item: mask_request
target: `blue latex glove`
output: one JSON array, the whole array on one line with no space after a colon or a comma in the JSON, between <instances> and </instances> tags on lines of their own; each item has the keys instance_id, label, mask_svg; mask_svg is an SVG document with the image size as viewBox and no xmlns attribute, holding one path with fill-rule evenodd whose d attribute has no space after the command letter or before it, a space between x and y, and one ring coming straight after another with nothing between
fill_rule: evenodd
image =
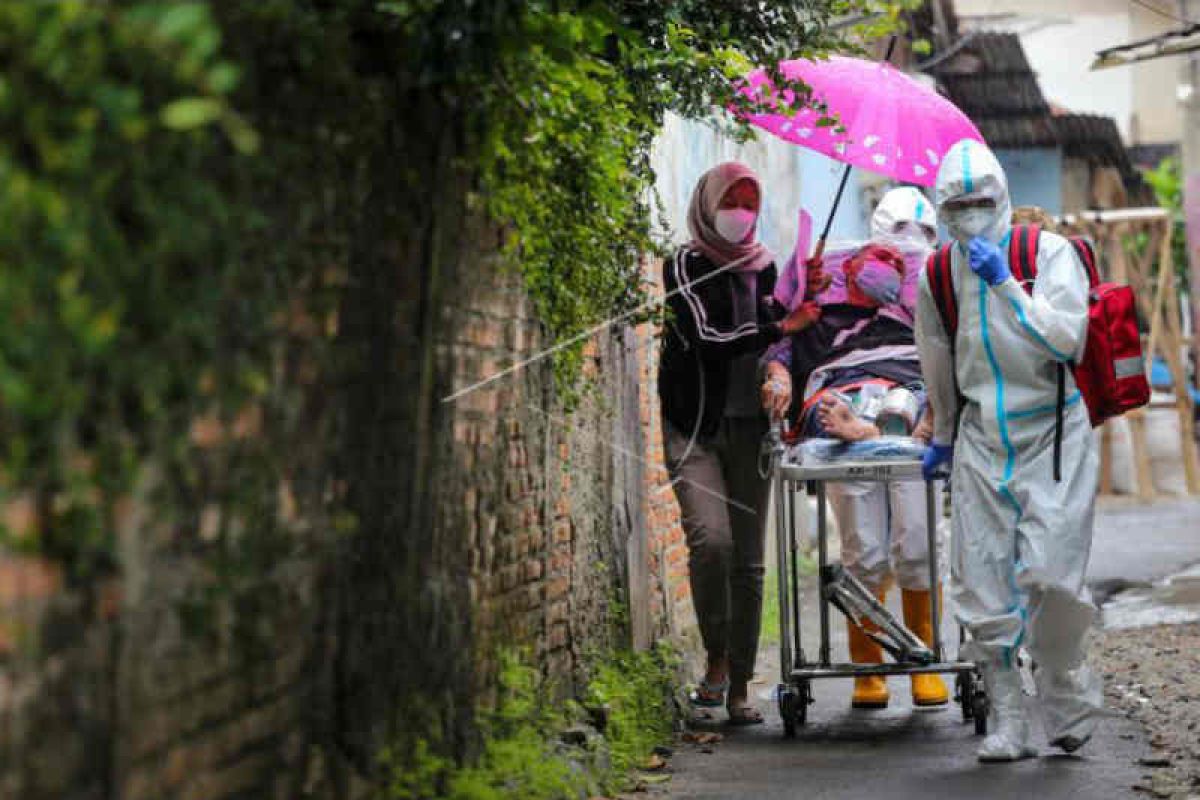
<instances>
[{"instance_id":1,"label":"blue latex glove","mask_svg":"<svg viewBox=\"0 0 1200 800\"><path fill-rule=\"evenodd\" d=\"M976 236L971 240L968 247L969 264L972 270L990 285L994 286L1008 279L1011 274L1005 255L997 246L985 238Z\"/></svg>"},{"instance_id":2,"label":"blue latex glove","mask_svg":"<svg viewBox=\"0 0 1200 800\"><path fill-rule=\"evenodd\" d=\"M953 444L942 445L934 443L929 446L922 459L922 474L925 480L933 480L942 465L951 465L953 455Z\"/></svg>"}]
</instances>

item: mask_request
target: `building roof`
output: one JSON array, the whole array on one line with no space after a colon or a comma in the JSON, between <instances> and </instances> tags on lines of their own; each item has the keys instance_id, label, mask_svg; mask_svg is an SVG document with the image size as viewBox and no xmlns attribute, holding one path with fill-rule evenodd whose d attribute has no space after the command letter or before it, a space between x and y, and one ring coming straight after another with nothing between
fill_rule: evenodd
<instances>
[{"instance_id":1,"label":"building roof","mask_svg":"<svg viewBox=\"0 0 1200 800\"><path fill-rule=\"evenodd\" d=\"M972 119L990 146L994 148L1056 147L1060 140L1051 112L1016 34L996 32L977 32L959 41L956 53L932 66L929 71L940 83L946 95Z\"/></svg>"},{"instance_id":2,"label":"building roof","mask_svg":"<svg viewBox=\"0 0 1200 800\"><path fill-rule=\"evenodd\" d=\"M1093 165L1117 167L1124 175L1133 172L1134 168L1115 122L1111 117L1086 114L1063 114L1052 117L1065 155L1082 159Z\"/></svg>"},{"instance_id":3,"label":"building roof","mask_svg":"<svg viewBox=\"0 0 1200 800\"><path fill-rule=\"evenodd\" d=\"M1166 143L1147 143L1132 145L1127 148L1131 159L1136 166L1141 169L1156 169L1165 158L1178 158L1180 154L1179 144L1175 142Z\"/></svg>"},{"instance_id":4,"label":"building roof","mask_svg":"<svg viewBox=\"0 0 1200 800\"><path fill-rule=\"evenodd\" d=\"M1082 160L1093 167L1112 167L1118 171L1131 203L1141 205L1154 204L1153 194L1124 144L1115 122L1111 117L1097 115L1064 113L1055 115L1053 119L1065 156Z\"/></svg>"}]
</instances>

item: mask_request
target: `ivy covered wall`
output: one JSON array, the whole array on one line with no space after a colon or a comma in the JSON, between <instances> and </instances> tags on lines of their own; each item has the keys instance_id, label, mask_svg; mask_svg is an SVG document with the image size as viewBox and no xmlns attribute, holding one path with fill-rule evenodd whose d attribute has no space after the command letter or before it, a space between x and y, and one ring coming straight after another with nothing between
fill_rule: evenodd
<instances>
[{"instance_id":1,"label":"ivy covered wall","mask_svg":"<svg viewBox=\"0 0 1200 800\"><path fill-rule=\"evenodd\" d=\"M829 18L880 5L890 25L900 10L869 2L710 4L329 0L64 2L0 5L0 575L0 794L27 797L366 796L378 777L377 752L419 735L453 758L469 759L480 749L474 715L491 691L497 643L521 643L568 694L586 678L589 655L628 640L629 544L645 536L643 487L622 452L644 446L645 351L621 324L581 335L614 316L643 319L640 254L649 249L649 147L667 109L695 116L728 99L729 78L750 64L837 46ZM565 341L553 356L449 402L451 394ZM669 630L661 615L644 630Z\"/></svg>"}]
</instances>

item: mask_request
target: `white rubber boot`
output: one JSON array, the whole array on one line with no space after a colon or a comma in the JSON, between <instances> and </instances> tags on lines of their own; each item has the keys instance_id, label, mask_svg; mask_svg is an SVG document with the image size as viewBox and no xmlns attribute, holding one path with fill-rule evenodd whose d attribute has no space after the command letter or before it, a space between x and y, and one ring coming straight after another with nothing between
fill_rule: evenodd
<instances>
[{"instance_id":1,"label":"white rubber boot","mask_svg":"<svg viewBox=\"0 0 1200 800\"><path fill-rule=\"evenodd\" d=\"M1020 674L1013 668L986 668L984 672L991 708L989 723L991 731L978 751L978 759L982 762L1010 762L1037 756L1037 751L1030 743L1030 726L1023 706Z\"/></svg>"},{"instance_id":2,"label":"white rubber boot","mask_svg":"<svg viewBox=\"0 0 1200 800\"><path fill-rule=\"evenodd\" d=\"M1045 726L1050 745L1061 749L1067 753L1074 753L1090 740L1102 714L1102 692L1099 678L1086 663L1070 671L1040 670L1038 675L1039 699Z\"/></svg>"},{"instance_id":3,"label":"white rubber boot","mask_svg":"<svg viewBox=\"0 0 1200 800\"><path fill-rule=\"evenodd\" d=\"M1038 666L1035 678L1041 714L1050 745L1069 753L1075 752L1090 739L1102 714L1102 687L1099 678L1085 661L1086 641L1096 616L1095 608L1075 595L1059 588L1050 587L1035 593L1036 601L1030 604L1030 651Z\"/></svg>"}]
</instances>

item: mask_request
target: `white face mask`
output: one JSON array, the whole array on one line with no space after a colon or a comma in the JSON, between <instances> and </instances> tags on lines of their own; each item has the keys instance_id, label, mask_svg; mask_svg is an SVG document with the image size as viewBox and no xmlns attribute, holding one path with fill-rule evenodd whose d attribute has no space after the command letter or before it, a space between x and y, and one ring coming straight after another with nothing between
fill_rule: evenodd
<instances>
[{"instance_id":1,"label":"white face mask","mask_svg":"<svg viewBox=\"0 0 1200 800\"><path fill-rule=\"evenodd\" d=\"M971 239L984 233L992 222L995 213L993 209L981 208L966 208L968 209L943 211L942 215L949 233L956 239L965 244Z\"/></svg>"},{"instance_id":2,"label":"white face mask","mask_svg":"<svg viewBox=\"0 0 1200 800\"><path fill-rule=\"evenodd\" d=\"M730 243L735 244L743 242L753 230L757 220L757 213L747 209L735 208L718 210L715 215L714 226L719 235Z\"/></svg>"}]
</instances>

